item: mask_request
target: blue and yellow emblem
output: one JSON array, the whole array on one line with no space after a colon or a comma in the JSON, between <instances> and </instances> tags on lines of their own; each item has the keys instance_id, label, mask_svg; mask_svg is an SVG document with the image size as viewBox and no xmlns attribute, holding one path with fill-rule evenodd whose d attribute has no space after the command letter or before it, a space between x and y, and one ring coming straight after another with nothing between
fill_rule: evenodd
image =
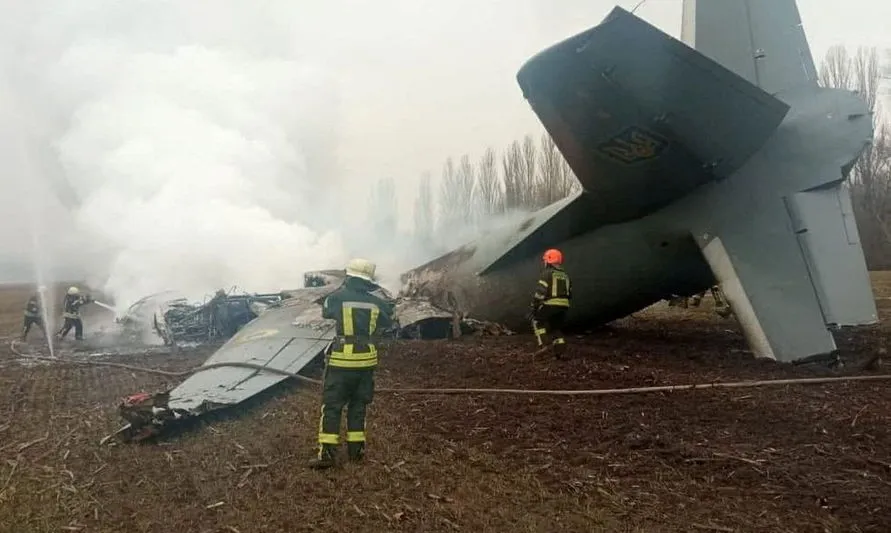
<instances>
[{"instance_id":1,"label":"blue and yellow emblem","mask_svg":"<svg viewBox=\"0 0 891 533\"><path fill-rule=\"evenodd\" d=\"M598 151L605 156L623 164L633 164L656 158L661 155L668 146L668 140L656 133L636 126L631 126L603 143L598 147Z\"/></svg>"}]
</instances>

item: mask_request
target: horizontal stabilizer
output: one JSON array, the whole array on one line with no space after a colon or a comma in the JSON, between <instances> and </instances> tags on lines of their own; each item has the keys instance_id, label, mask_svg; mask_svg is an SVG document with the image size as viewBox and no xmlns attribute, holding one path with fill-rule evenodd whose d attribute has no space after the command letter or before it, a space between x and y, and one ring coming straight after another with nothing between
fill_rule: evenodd
<instances>
[{"instance_id":1,"label":"horizontal stabilizer","mask_svg":"<svg viewBox=\"0 0 891 533\"><path fill-rule=\"evenodd\" d=\"M602 24L555 45L530 59L518 72L517 79L527 99L575 173L599 213L601 223L617 223L642 217L680 198L705 183L731 175L762 147L784 118L790 107L722 66L621 8L615 8Z\"/></svg>"},{"instance_id":2,"label":"horizontal stabilizer","mask_svg":"<svg viewBox=\"0 0 891 533\"><path fill-rule=\"evenodd\" d=\"M590 198L577 191L568 197L549 206L531 215L516 227L506 228L504 239L498 242L499 250L504 250L503 254L496 256L479 271L481 275L497 270L517 261L540 253L544 250L591 229L593 221L597 219L597 215L592 208Z\"/></svg>"}]
</instances>

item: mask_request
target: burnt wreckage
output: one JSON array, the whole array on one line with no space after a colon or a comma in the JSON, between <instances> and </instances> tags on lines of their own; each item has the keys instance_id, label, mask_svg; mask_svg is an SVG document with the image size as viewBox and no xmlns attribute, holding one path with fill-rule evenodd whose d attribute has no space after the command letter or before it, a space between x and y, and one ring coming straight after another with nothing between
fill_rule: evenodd
<instances>
[{"instance_id":1,"label":"burnt wreckage","mask_svg":"<svg viewBox=\"0 0 891 533\"><path fill-rule=\"evenodd\" d=\"M191 304L186 300L181 298L165 302L160 310L153 315L153 329L163 340L165 345L178 345L190 343L206 343L230 338L242 327L257 317L269 306L281 302L287 295L283 293L267 294L228 294L221 289L208 301L201 304Z\"/></svg>"},{"instance_id":2,"label":"burnt wreckage","mask_svg":"<svg viewBox=\"0 0 891 533\"><path fill-rule=\"evenodd\" d=\"M297 373L325 350L335 336L334 321L321 318L321 304L326 296L337 289L345 276L345 271L330 270L307 273L304 279L305 287L272 295L229 295L219 292L209 301L200 305L190 305L180 298L158 303L156 295L143 300L131 313L141 309L143 320L152 299L157 307L153 319L156 333L170 343L201 342L224 338L232 332L224 344L192 375L173 389L154 394L143 392L129 396L119 406L119 413L127 424L114 435L125 441L138 441L158 434L172 422L196 417L208 412L235 405L287 379L286 373ZM471 333L493 335L513 333L497 325L471 319L453 310L437 306L425 297L400 295L396 297L379 287L378 295L393 302L397 326L383 335L387 338L431 339Z\"/></svg>"},{"instance_id":3,"label":"burnt wreckage","mask_svg":"<svg viewBox=\"0 0 891 533\"><path fill-rule=\"evenodd\" d=\"M600 24L549 47L527 61L516 74L519 88L576 175L581 189L533 213L519 225L509 224L480 235L476 240L403 274L402 308L397 314L403 336L413 325L419 337L450 320L453 330L468 325L467 315L517 328L527 325L528 286L517 282L536 278L542 249L557 245L566 253L566 269L574 273L574 303L567 316L566 327L606 325L672 295L689 296L719 286L754 355L788 363L837 357L833 329L875 323L878 319L846 179L873 135L872 116L863 99L847 90L821 88L795 1L685 0L681 42L620 7L614 8ZM135 399L129 409L150 403L148 422L133 416L133 429L159 427L164 416L193 416L221 406L235 404L285 379L266 369L296 373L321 352L334 337L333 321L322 320L318 300L334 290L337 274L310 273L306 285L243 326L198 371L167 395ZM224 366L241 363L259 368Z\"/></svg>"}]
</instances>

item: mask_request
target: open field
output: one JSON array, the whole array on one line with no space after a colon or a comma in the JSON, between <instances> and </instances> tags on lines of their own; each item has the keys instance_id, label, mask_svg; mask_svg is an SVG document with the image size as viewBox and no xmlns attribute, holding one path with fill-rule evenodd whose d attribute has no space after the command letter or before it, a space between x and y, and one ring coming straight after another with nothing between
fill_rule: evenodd
<instances>
[{"instance_id":1,"label":"open field","mask_svg":"<svg viewBox=\"0 0 891 533\"><path fill-rule=\"evenodd\" d=\"M142 390L153 391L176 385L163 377L111 368L62 364L26 366L13 362L7 338L0 343L0 532L288 532L292 531L639 532L891 531L891 382L870 382L749 389L724 389L629 396L583 397L377 395L369 415L369 461L318 474L303 467L314 450L319 402L317 388L292 385L232 416L211 419L206 425L157 444L99 447L98 440L121 425L114 409L122 396ZM848 365L836 371L815 367L792 367L750 359L735 322L714 316L710 296L699 309L681 310L660 305L591 335L571 338L570 360L530 359L531 336L396 343L385 352L377 386L496 387L557 389L640 386L743 379L867 373L859 367L884 347L889 331L891 272L873 274L883 324L836 335ZM0 294L0 335L18 335L27 288L6 287ZM124 358L130 364L180 370L202 363L209 349L171 355L155 353ZM40 334L32 332L31 349L40 348Z\"/></svg>"}]
</instances>

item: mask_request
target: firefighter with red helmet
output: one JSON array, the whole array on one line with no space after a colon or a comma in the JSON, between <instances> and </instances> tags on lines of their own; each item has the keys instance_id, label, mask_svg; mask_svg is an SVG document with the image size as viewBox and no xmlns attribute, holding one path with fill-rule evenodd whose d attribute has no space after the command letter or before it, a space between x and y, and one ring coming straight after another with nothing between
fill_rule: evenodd
<instances>
[{"instance_id":1,"label":"firefighter with red helmet","mask_svg":"<svg viewBox=\"0 0 891 533\"><path fill-rule=\"evenodd\" d=\"M566 344L563 336L562 327L570 307L571 295L571 286L569 277L563 269L563 256L561 251L556 249L549 249L542 255L543 269L533 296L531 317L533 330L539 347L546 349L546 341L550 339L555 357L561 360L564 356Z\"/></svg>"}]
</instances>

